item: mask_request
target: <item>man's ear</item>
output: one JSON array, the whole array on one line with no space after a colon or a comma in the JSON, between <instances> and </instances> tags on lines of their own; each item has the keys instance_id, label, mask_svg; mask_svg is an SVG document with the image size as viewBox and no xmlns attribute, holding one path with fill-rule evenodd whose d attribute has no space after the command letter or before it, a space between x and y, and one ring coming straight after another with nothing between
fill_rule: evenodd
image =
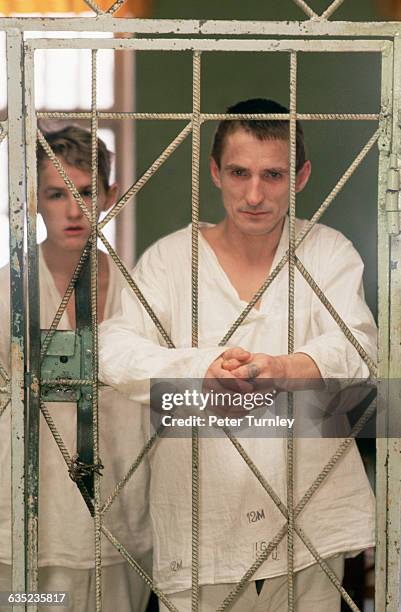
<instances>
[{"instance_id":1,"label":"man's ear","mask_svg":"<svg viewBox=\"0 0 401 612\"><path fill-rule=\"evenodd\" d=\"M307 183L311 174L311 163L308 159L297 173L296 180L296 191L297 193L303 190Z\"/></svg>"},{"instance_id":2,"label":"man's ear","mask_svg":"<svg viewBox=\"0 0 401 612\"><path fill-rule=\"evenodd\" d=\"M116 203L117 199L118 191L118 187L117 183L113 183L109 188L106 195L104 202L104 206L101 208L103 209L98 212L105 212L108 210Z\"/></svg>"},{"instance_id":3,"label":"man's ear","mask_svg":"<svg viewBox=\"0 0 401 612\"><path fill-rule=\"evenodd\" d=\"M210 157L210 171L212 179L216 187L220 189L221 187L220 169L219 168L216 161L213 157Z\"/></svg>"}]
</instances>

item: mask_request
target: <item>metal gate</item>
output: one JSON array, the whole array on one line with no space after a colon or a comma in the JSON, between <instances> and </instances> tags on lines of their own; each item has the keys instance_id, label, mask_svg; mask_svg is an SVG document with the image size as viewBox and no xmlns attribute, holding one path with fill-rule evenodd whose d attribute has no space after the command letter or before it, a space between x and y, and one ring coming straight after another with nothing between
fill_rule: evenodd
<instances>
[{"instance_id":1,"label":"metal gate","mask_svg":"<svg viewBox=\"0 0 401 612\"><path fill-rule=\"evenodd\" d=\"M253 22L114 19L113 14L124 2L119 0L106 12L101 11L93 0L85 0L97 18L0 18L0 27L7 35L8 112L6 121L1 124L0 142L8 138L9 170L11 310L11 373L1 366L1 414L11 408L12 423L13 591L37 591L38 451L39 413L43 414L68 467L77 475L77 483L94 519L97 588L96 592L97 610L101 611L101 533L105 535L171 610L175 609L164 594L159 592L126 549L102 523L102 517L158 437L154 435L134 460L128 474L117 484L113 496L101 505L99 495L99 475L94 468L90 476L83 475L67 450L44 401L44 391L58 399L77 391L78 431L93 432L93 448L82 447L80 457L87 465L98 466L97 257L96 242L99 238L171 348L173 344L101 229L124 207L187 137L192 136L192 343L198 345L198 246L200 129L203 122L225 119L226 115L202 113L200 100L201 56L209 52L236 52L285 53L289 56L290 70L290 133L291 154L290 237L288 252L229 330L222 330L221 347L226 343L288 260L289 264L289 353L294 351L294 275L297 268L368 365L372 375L384 381L401 377L401 275L399 179L401 96L401 25L397 23L355 23L328 21L344 0L336 0L319 16L302 0L293 0L310 18L302 22ZM380 152L378 218L379 250L379 364L373 364L296 256L296 249L370 151L377 144ZM92 210L88 212L79 194L38 129L34 97L34 50L72 47L92 50L92 107L89 113L39 113L40 117L90 119L92 135ZM91 240L83 254L50 330L40 339L38 296L38 261L36 241L36 142L38 138L92 225ZM189 51L193 53L193 108L191 114L128 113L105 113L98 111L96 100L97 49L176 52ZM295 236L295 119L337 121L371 120L372 136L310 220L305 233ZM365 52L381 54L382 69L381 107L376 114L301 114L297 112L297 61L300 53ZM98 122L101 118L125 120L185 120L189 122L101 222L97 223L97 156L96 141ZM400 503L401 439L382 437L377 440L376 496L377 500L376 611L398 612L400 564ZM249 458L245 461L288 521L218 609L228 609L238 593L283 537L288 535L288 608L295 611L293 585L293 537L299 536L352 610L359 610L297 523L297 516L344 453L374 408L370 406L353 430L352 437L343 444L303 498L294 506L293 491L293 438L288 437L287 501L280 500ZM199 478L208 477L198 473L198 430L193 428L192 609L198 611L199 509ZM44 370L50 342L70 342L79 342L79 359L64 378L53 364ZM45 30L123 32L142 37L103 39L40 38L24 39L24 32ZM380 411L380 432L393 431L401 416L399 398L391 385L384 385L377 401L388 408ZM83 305L76 333L56 331L60 318L76 285L78 298ZM24 216L28 221L28 258L24 257ZM28 277L29 322L25 307L24 276ZM237 439L230 438L237 450L243 452ZM230 119L263 117L230 115ZM29 343L25 343L25 326L29 331ZM15 610L24 610L24 605L14 605Z\"/></svg>"}]
</instances>

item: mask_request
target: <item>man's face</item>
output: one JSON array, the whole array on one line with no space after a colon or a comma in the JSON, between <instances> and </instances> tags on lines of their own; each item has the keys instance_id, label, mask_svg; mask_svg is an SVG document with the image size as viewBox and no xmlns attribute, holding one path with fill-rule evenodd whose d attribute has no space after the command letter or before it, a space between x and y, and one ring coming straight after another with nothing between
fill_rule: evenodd
<instances>
[{"instance_id":1,"label":"man's face","mask_svg":"<svg viewBox=\"0 0 401 612\"><path fill-rule=\"evenodd\" d=\"M221 191L223 202L227 215L226 221L229 228L239 230L242 234L253 236L269 234L275 231L280 234L283 221L288 209L290 183L289 160L289 143L285 140L260 140L241 128L227 136L224 146L219 167L212 157L211 162L211 172L213 181ZM308 160L297 174L296 191L300 191L305 186L310 174L310 163Z\"/></svg>"},{"instance_id":2,"label":"man's face","mask_svg":"<svg viewBox=\"0 0 401 612\"><path fill-rule=\"evenodd\" d=\"M90 223L81 210L73 195L68 189L64 181L50 160L46 160L40 164L38 175L38 210L42 215L47 231L47 242L58 249L69 251L82 251L90 235ZM91 173L66 163L64 159L59 158L68 176L77 188L89 211L91 207ZM106 211L115 201L117 185L112 185L106 195L102 182L99 178L98 185L98 204L99 212Z\"/></svg>"}]
</instances>

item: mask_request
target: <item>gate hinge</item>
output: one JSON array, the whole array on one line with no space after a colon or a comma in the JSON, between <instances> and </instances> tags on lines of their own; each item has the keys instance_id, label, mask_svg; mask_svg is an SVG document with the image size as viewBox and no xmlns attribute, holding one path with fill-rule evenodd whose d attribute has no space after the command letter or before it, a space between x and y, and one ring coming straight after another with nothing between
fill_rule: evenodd
<instances>
[{"instance_id":1,"label":"gate hinge","mask_svg":"<svg viewBox=\"0 0 401 612\"><path fill-rule=\"evenodd\" d=\"M385 202L385 208L387 215L387 230L389 235L398 236L401 231L401 211L399 206L400 184L400 171L398 167L398 156L392 153L390 156L390 160L388 172Z\"/></svg>"}]
</instances>

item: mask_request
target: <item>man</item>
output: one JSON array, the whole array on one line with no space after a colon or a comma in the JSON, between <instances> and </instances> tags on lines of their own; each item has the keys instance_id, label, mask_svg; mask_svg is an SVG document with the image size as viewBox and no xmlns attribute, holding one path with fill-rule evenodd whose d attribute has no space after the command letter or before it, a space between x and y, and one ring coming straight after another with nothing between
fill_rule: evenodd
<instances>
[{"instance_id":1,"label":"man","mask_svg":"<svg viewBox=\"0 0 401 612\"><path fill-rule=\"evenodd\" d=\"M68 591L70 600L68 611L85 612L95 609L94 556L94 528L93 521L76 485L69 477L67 467L45 421L41 419L40 430L39 539L39 591ZM49 328L90 234L90 225L64 181L42 147L38 144L38 207L47 230L47 239L39 246L39 272L41 329ZM103 502L127 471L145 441L144 424L140 408L111 389L100 390L99 417L100 457L104 467L101 482L101 493ZM146 495L146 465L143 465L104 516L104 523L137 559L149 564L150 541L147 518ZM112 545L102 536L102 566L103 611L144 612L150 591ZM69 126L46 134L46 139L87 206L91 207L91 133L81 128ZM0 418L0 464L1 468L0 535L0 590L10 590L11 570L10 532L11 528L10 483L10 410ZM121 291L125 284L119 272L103 252L99 252L99 286L98 303L100 320L109 317L119 309ZM110 184L111 155L103 142L98 139L98 203L99 213L108 209L116 200L117 184ZM76 405L69 403L47 403L48 408L71 456L76 454ZM1 270L0 321L1 325L0 354L2 362L7 364L9 360L9 289L9 266ZM75 305L72 297L60 322L59 329L75 329Z\"/></svg>"},{"instance_id":2,"label":"man","mask_svg":"<svg viewBox=\"0 0 401 612\"><path fill-rule=\"evenodd\" d=\"M291 379L311 379L324 386L342 379L367 378L368 368L304 280L296 273L295 300L295 352L287 355L288 267L284 268L230 339L231 348L223 349L217 344L288 249L289 149L289 121L221 121L216 132L210 164L211 176L222 196L226 216L218 225L201 224L199 247L199 349L191 347L191 228L181 230L160 240L143 255L133 275L177 348L167 349L155 327L134 296L124 291L121 315L105 323L101 339L101 378L140 401L147 402L149 378L202 378L214 380L225 389L274 379L279 389L285 387ZM200 440L199 460L200 480L199 504L200 522L200 611L215 611L287 521L254 476L231 442L224 437ZM191 610L191 439L162 438L152 454L150 506L154 536L154 579L181 612ZM373 498L356 445L352 445L312 496L296 521L341 581L345 553L354 554L374 544ZM374 357L376 346L374 321L364 301L362 285L363 264L351 243L336 231L322 225L314 227L296 252L299 258L370 356ZM249 584L229 609L239 612L287 610L287 550L285 537L253 574ZM340 611L340 596L301 541L295 536L295 599L298 611ZM281 500L286 503L286 438L241 438L242 447ZM295 504L301 499L340 445L340 440L298 438L295 442ZM300 192L308 181L312 166L306 158L301 125L297 124L296 192ZM255 98L228 108L228 113L287 113L287 109L274 102ZM297 235L307 222L296 220Z\"/></svg>"}]
</instances>

